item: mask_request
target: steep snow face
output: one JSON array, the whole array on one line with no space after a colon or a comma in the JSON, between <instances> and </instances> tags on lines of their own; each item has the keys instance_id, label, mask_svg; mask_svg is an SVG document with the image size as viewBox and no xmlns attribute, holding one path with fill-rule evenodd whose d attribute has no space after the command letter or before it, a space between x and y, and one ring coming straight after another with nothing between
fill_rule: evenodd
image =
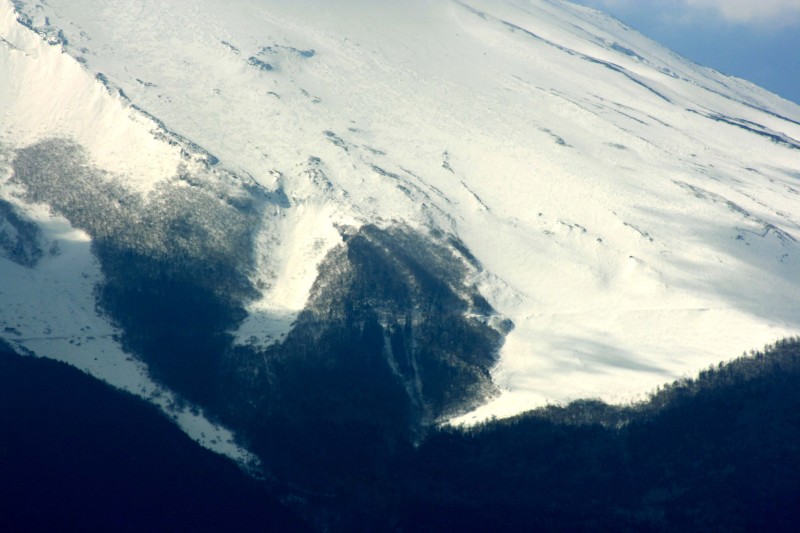
<instances>
[{"instance_id":1,"label":"steep snow face","mask_svg":"<svg viewBox=\"0 0 800 533\"><path fill-rule=\"evenodd\" d=\"M193 158L181 154L181 148L152 120L134 109L62 49L20 24L9 1L0 1L0 303L0 335L21 352L69 362L97 378L152 401L200 444L251 466L256 459L234 442L233 433L206 418L203 413L151 379L145 366L119 345L119 329L96 311L95 289L103 276L92 250L90 234L70 224L51 204L31 201L11 167L29 146L50 147L33 153L35 162L45 168L43 187L98 219L108 215L92 202L96 197L86 191L104 194L112 185L131 197L148 194L181 169L199 165ZM84 157L70 173L64 168L77 151ZM109 224L120 223L109 217Z\"/></svg>"},{"instance_id":2,"label":"steep snow face","mask_svg":"<svg viewBox=\"0 0 800 533\"><path fill-rule=\"evenodd\" d=\"M548 402L591 396L613 401L629 399L664 382L800 330L800 108L742 80L730 78L682 59L604 14L564 2L541 0L412 0L407 2L234 0L222 3L209 1L52 0L15 2L25 22L54 44L34 39L3 2L0 75L11 82L0 86L4 146L20 148L46 137L70 136L85 148L97 165L118 176L132 176L130 188L144 194L181 164L180 148L235 175L248 176L270 193L270 206L259 225L250 275L260 292L237 336L266 346L283 336L304 304L324 255L341 242L336 226L401 221L412 227L434 229L458 236L484 268L472 280L495 309L514 322L492 376L504 393L462 421L511 414Z\"/></svg>"},{"instance_id":3,"label":"steep snow face","mask_svg":"<svg viewBox=\"0 0 800 533\"><path fill-rule=\"evenodd\" d=\"M108 171L125 176L127 185L146 191L155 181L173 175L178 162L178 149L153 137L155 124L144 116L134 113L123 99L110 95L107 88L93 79L93 74L89 72L77 61L65 55L61 48L45 41L20 24L9 3L4 0L0 9L0 68L4 81L0 89L0 139L5 149L27 145L46 137L70 137L89 150L95 162Z\"/></svg>"}]
</instances>

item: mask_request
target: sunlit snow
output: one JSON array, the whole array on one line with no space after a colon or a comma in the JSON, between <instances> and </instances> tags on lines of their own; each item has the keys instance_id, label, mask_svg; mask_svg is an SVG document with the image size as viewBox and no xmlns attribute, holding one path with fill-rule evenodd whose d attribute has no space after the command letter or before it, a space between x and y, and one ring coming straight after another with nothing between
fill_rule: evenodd
<instances>
[{"instance_id":1,"label":"sunlit snow","mask_svg":"<svg viewBox=\"0 0 800 533\"><path fill-rule=\"evenodd\" d=\"M509 415L540 405L591 396L617 402L634 399L659 385L800 330L800 108L751 84L693 64L597 11L563 2L540 0L283 1L133 0L17 2L41 35L64 35L52 45L18 23L9 0L0 0L0 148L6 153L45 137L70 136L86 147L98 166L129 178L132 190L145 190L176 171L180 149L154 134L161 126L219 159L221 166L285 195L288 205L263 224L256 251L263 294L237 334L239 340L279 341L304 303L321 259L340 240L336 226L400 220L414 227L433 227L459 236L485 268L475 283L497 311L514 321L493 376L503 395L459 421ZM79 337L79 322L112 334L89 303L93 278L77 279L78 267L49 267L50 259L31 271L0 260L0 326L20 327L18 344L41 354L71 354L65 340ZM83 269L91 264L87 243L75 238L72 245ZM23 340L49 322L60 325L49 340ZM34 298L53 298L71 310L70 320ZM94 373L119 386L134 387L110 370ZM92 372L84 350L69 361ZM124 357L112 340L105 340L101 348ZM13 188L0 184L0 197L14 199ZM118 371L145 378L130 365Z\"/></svg>"}]
</instances>

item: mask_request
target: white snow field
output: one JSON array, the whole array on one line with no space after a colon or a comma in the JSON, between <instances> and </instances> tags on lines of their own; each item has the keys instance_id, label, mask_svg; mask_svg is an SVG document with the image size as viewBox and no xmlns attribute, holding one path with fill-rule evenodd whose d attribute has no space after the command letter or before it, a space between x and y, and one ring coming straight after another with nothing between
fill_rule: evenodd
<instances>
[{"instance_id":1,"label":"white snow field","mask_svg":"<svg viewBox=\"0 0 800 533\"><path fill-rule=\"evenodd\" d=\"M181 150L285 194L288 202L265 219L255 252L262 295L238 333L238 339L278 340L304 305L319 262L341 240L336 225L402 222L416 228L436 228L459 237L484 267L475 283L497 311L515 322L492 376L503 394L456 423L510 415L541 405L590 397L618 403L632 400L662 384L800 331L800 107L750 84L689 62L599 11L556 0L410 0L402 1L156 0L0 0L0 195L43 225L46 239L60 242L62 254L48 255L33 269L0 258L0 336L39 355L62 358L113 384L148 396L154 390L144 371L113 341L113 329L94 310L92 288L99 274L86 237L40 205L26 205L9 180L14 151L46 138L68 137L84 147L96 166L123 177L130 190L146 192L185 163ZM69 342L92 335L101 363Z\"/></svg>"}]
</instances>

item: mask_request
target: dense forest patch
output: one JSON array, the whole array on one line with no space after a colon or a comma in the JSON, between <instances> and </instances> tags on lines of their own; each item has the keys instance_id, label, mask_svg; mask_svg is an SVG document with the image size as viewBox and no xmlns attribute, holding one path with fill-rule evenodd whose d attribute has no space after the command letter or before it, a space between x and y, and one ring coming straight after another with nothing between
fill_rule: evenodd
<instances>
[{"instance_id":1,"label":"dense forest patch","mask_svg":"<svg viewBox=\"0 0 800 533\"><path fill-rule=\"evenodd\" d=\"M154 406L113 388L65 364L45 359L18 356L0 339L0 531L16 532L73 531L302 531L307 528L262 483L241 471L233 462L197 445Z\"/></svg>"},{"instance_id":2,"label":"dense forest patch","mask_svg":"<svg viewBox=\"0 0 800 533\"><path fill-rule=\"evenodd\" d=\"M0 527L16 531L102 527L117 530L220 530L284 531L302 527L276 500L275 491L317 530L338 531L793 531L800 518L798 483L800 470L800 339L791 339L661 388L646 402L629 406L611 406L595 401L579 401L563 407L550 407L468 428L445 427L430 432L419 445L363 432L372 426L321 419L322 428L286 420L296 452L349 460L327 466L316 483L292 484L288 480L309 478L314 472L285 472L270 481L271 490L240 472L232 463L195 445L155 409L60 363L11 354L9 346L0 343ZM276 433L287 429L277 422L272 428ZM329 441L320 439L327 431L336 437Z\"/></svg>"}]
</instances>

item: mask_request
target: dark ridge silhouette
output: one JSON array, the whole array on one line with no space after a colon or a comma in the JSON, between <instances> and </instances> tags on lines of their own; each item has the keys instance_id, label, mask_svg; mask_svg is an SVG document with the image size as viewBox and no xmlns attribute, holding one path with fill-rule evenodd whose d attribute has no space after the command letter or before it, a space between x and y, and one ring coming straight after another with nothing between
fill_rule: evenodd
<instances>
[{"instance_id":1,"label":"dark ridge silhouette","mask_svg":"<svg viewBox=\"0 0 800 533\"><path fill-rule=\"evenodd\" d=\"M116 390L67 365L55 361L17 355L0 340L0 532L75 531L261 531L302 531L306 529L259 481L248 476L231 461L197 445L152 405Z\"/></svg>"},{"instance_id":2,"label":"dark ridge silhouette","mask_svg":"<svg viewBox=\"0 0 800 533\"><path fill-rule=\"evenodd\" d=\"M10 354L7 345L0 353L0 531L76 530L291 531L301 526L275 499L276 490L318 531L642 531L665 532L720 531L796 531L800 511L800 339L790 339L659 389L646 403L618 407L591 400L535 410L510 419L489 422L473 427L432 429L419 444L388 439L375 424L338 421L323 409L315 419L311 405L264 428L277 432L297 457L309 456L307 467L300 461L287 463L292 470L277 476L304 481L268 491L262 483L246 476L228 461L197 446L152 407L116 391L63 364ZM323 468L325 456L333 462Z\"/></svg>"},{"instance_id":3,"label":"dark ridge silhouette","mask_svg":"<svg viewBox=\"0 0 800 533\"><path fill-rule=\"evenodd\" d=\"M447 428L430 437L398 468L403 485L398 524L411 531L795 531L800 517L800 339L791 339L703 372L697 378L678 381L654 393L646 403L618 408L595 401L578 401L567 406L539 409L508 420L494 421L469 429Z\"/></svg>"}]
</instances>

